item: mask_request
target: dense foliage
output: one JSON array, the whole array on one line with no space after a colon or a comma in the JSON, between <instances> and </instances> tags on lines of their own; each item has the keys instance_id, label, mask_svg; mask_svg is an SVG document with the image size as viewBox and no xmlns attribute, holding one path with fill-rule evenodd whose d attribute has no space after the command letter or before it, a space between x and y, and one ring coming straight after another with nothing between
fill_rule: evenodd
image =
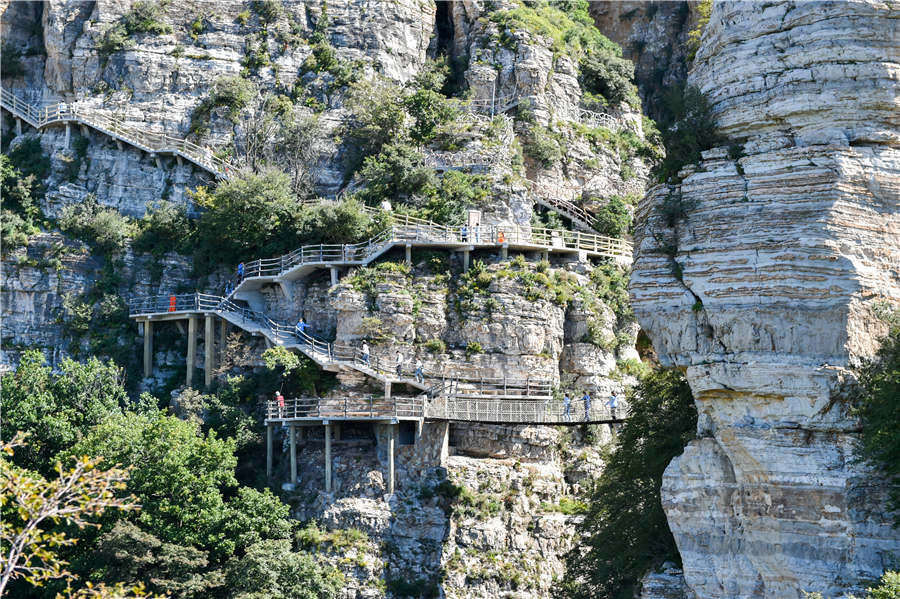
<instances>
[{"instance_id":1,"label":"dense foliage","mask_svg":"<svg viewBox=\"0 0 900 599\"><path fill-rule=\"evenodd\" d=\"M157 408L157 399L145 395L137 402L128 399L116 366L92 360L84 364L65 360L58 374L45 367L40 352L26 352L16 371L3 376L3 412L6 425L28 434L29 445L13 456L17 467L49 474L54 463L70 464L76 456L91 455L129 470L129 480L122 494L134 494L139 511L104 515L99 531L81 531L79 544L63 553L81 579L104 583L146 584L151 591L172 593L174 597L246 597L251 586L302 597L334 597L340 578L333 569L318 564L308 555L295 549L293 542L294 521L288 518L288 507L270 492L240 485L235 475L237 442L233 437L221 438L214 427L215 417L202 426L196 418L180 419ZM16 582L13 590L14 596L53 597L55 586L45 591ZM225 584L245 576L243 585ZM208 397L199 397L203 407L210 404Z\"/></svg>"},{"instance_id":2,"label":"dense foliage","mask_svg":"<svg viewBox=\"0 0 900 599\"><path fill-rule=\"evenodd\" d=\"M890 332L884 340L875 358L861 367L858 372L861 389L856 410L862 424L862 431L858 448L860 455L878 468L890 485L890 507L894 512L895 525L900 526L900 400L900 316L900 311L890 316Z\"/></svg>"},{"instance_id":3,"label":"dense foliage","mask_svg":"<svg viewBox=\"0 0 900 599\"><path fill-rule=\"evenodd\" d=\"M0 154L0 195L3 199L2 213L0 213L0 235L3 241L3 250L7 251L25 244L30 236L38 232L38 221L42 215L35 197L39 186L34 174L25 175L20 169L13 165L12 159L4 154Z\"/></svg>"},{"instance_id":4,"label":"dense foliage","mask_svg":"<svg viewBox=\"0 0 900 599\"><path fill-rule=\"evenodd\" d=\"M524 30L550 40L552 50L558 54L566 54L579 64L579 81L584 91L601 97L605 102L614 103L626 102L638 108L640 104L633 81L634 70L631 62L622 58L621 48L599 32L588 12L588 3L584 0L537 0L510 9L493 12L489 18L502 29L500 43L508 45L515 42L506 32Z\"/></svg>"},{"instance_id":5,"label":"dense foliage","mask_svg":"<svg viewBox=\"0 0 900 599\"><path fill-rule=\"evenodd\" d=\"M588 552L580 546L567 555L567 575L557 589L557 597L572 599L602 597L632 599L639 580L649 568L666 560L678 560L678 554L661 505L660 492L663 472L673 457L679 455L695 433L697 415L692 396L684 376L676 370L660 370L645 377L629 397L630 409L627 420L620 430L602 473L591 492L588 512L578 528Z\"/></svg>"},{"instance_id":6,"label":"dense foliage","mask_svg":"<svg viewBox=\"0 0 900 599\"><path fill-rule=\"evenodd\" d=\"M722 142L723 138L718 134L716 120L709 102L703 94L695 87L689 86L684 88L675 86L666 92L664 100L668 117L661 122L663 143L666 149L666 156L656 169L656 175L661 182L677 177L678 172L686 165L700 162L701 152L711 148Z\"/></svg>"}]
</instances>

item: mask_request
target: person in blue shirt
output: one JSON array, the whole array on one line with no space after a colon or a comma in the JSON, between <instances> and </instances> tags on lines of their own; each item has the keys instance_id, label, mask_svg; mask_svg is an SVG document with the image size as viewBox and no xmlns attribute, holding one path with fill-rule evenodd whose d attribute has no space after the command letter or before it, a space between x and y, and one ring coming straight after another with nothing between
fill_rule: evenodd
<instances>
[{"instance_id":1,"label":"person in blue shirt","mask_svg":"<svg viewBox=\"0 0 900 599\"><path fill-rule=\"evenodd\" d=\"M243 262L240 262L237 268L237 271L238 281L242 280L244 276L245 267Z\"/></svg>"},{"instance_id":2,"label":"person in blue shirt","mask_svg":"<svg viewBox=\"0 0 900 599\"><path fill-rule=\"evenodd\" d=\"M585 422L590 421L591 398L589 393L585 392L583 399L584 403L585 416L584 418Z\"/></svg>"},{"instance_id":3,"label":"person in blue shirt","mask_svg":"<svg viewBox=\"0 0 900 599\"><path fill-rule=\"evenodd\" d=\"M468 241L468 229L466 225L463 225L460 229L460 233L461 239L464 243Z\"/></svg>"},{"instance_id":4,"label":"person in blue shirt","mask_svg":"<svg viewBox=\"0 0 900 599\"><path fill-rule=\"evenodd\" d=\"M298 338L299 338L301 343L305 342L306 330L309 326L302 317L298 322L295 328L296 333Z\"/></svg>"},{"instance_id":5,"label":"person in blue shirt","mask_svg":"<svg viewBox=\"0 0 900 599\"><path fill-rule=\"evenodd\" d=\"M611 411L611 417L614 421L616 418L617 396L614 390L609 399L606 403L610 407Z\"/></svg>"}]
</instances>

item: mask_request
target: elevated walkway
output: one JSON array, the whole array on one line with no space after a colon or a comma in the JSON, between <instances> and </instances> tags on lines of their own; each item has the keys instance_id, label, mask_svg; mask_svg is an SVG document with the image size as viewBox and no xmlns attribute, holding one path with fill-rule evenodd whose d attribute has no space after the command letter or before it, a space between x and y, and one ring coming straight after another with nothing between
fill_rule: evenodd
<instances>
[{"instance_id":1,"label":"elevated walkway","mask_svg":"<svg viewBox=\"0 0 900 599\"><path fill-rule=\"evenodd\" d=\"M467 253L479 249L492 249L540 252L610 258L629 266L634 247L627 241L585 232L513 226L484 226L470 230L464 227L449 227L396 214L397 222L380 234L365 242L354 244L323 244L304 246L277 258L255 260L244 263L244 277L233 279L233 294L235 298L252 302L254 298L245 294L269 284L283 284L303 278L318 269L357 266L366 266L393 248L439 248Z\"/></svg>"},{"instance_id":2,"label":"elevated walkway","mask_svg":"<svg viewBox=\"0 0 900 599\"><path fill-rule=\"evenodd\" d=\"M63 103L41 107L27 103L6 89L0 88L0 107L8 111L16 118L24 121L36 129L40 129L53 125L67 125L67 147L68 145L68 126L76 125L89 127L127 144L151 154L172 155L184 159L209 172L218 178L229 179L236 171L235 167L229 163L212 155L210 151L184 139L131 126L120 120L98 111L86 111Z\"/></svg>"}]
</instances>

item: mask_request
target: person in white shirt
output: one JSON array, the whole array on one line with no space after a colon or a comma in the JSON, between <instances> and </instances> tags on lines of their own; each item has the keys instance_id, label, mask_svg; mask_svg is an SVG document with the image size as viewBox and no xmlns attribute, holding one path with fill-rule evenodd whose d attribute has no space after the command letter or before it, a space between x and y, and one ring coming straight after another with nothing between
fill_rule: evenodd
<instances>
[{"instance_id":1,"label":"person in white shirt","mask_svg":"<svg viewBox=\"0 0 900 599\"><path fill-rule=\"evenodd\" d=\"M362 360L364 364L368 366L370 357L370 352L368 344L364 341L362 345L361 353Z\"/></svg>"},{"instance_id":2,"label":"person in white shirt","mask_svg":"<svg viewBox=\"0 0 900 599\"><path fill-rule=\"evenodd\" d=\"M424 379L423 364L421 359L417 359L415 365L415 380L421 384L424 384Z\"/></svg>"}]
</instances>

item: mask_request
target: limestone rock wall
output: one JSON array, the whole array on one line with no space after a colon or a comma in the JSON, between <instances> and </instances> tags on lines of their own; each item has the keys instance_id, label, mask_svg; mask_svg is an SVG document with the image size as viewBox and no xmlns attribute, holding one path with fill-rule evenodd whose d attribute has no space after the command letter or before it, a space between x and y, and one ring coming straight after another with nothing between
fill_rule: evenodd
<instances>
[{"instance_id":1,"label":"limestone rock wall","mask_svg":"<svg viewBox=\"0 0 900 599\"><path fill-rule=\"evenodd\" d=\"M697 403L699 437L667 469L663 484L663 504L683 560L686 585L699 597L800 597L802 589L836 597L854 591L889 567L900 541L883 509L886 492L851 455L857 425L848 414L846 402L852 364L873 354L886 327L874 314L879 302L900 305L900 152L897 141L897 12L884 3L770 3L716 2L691 79L710 96L724 134L743 145L743 156L735 159L724 147L706 152L701 163L683 170L680 184L653 188L640 205L631 291L635 313L664 364L685 368Z\"/></svg>"}]
</instances>

